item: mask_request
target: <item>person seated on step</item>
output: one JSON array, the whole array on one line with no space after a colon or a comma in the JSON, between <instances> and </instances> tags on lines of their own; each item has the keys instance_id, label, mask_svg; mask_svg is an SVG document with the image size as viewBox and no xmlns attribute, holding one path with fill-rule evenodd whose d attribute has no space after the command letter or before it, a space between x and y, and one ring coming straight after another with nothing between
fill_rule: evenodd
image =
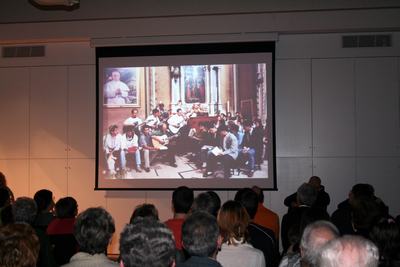
<instances>
[{"instance_id":1,"label":"person seated on step","mask_svg":"<svg viewBox=\"0 0 400 267\"><path fill-rule=\"evenodd\" d=\"M252 177L254 173L255 169L255 165L256 145L256 138L254 134L253 133L252 122L250 121L245 121L244 124L244 133L241 144L240 145L241 148L239 154L239 159L240 159L244 162L248 161L247 167L248 173L248 177Z\"/></svg>"},{"instance_id":2,"label":"person seated on step","mask_svg":"<svg viewBox=\"0 0 400 267\"><path fill-rule=\"evenodd\" d=\"M138 135L135 134L134 127L134 126L129 125L131 126L124 126L123 129L124 133L121 138L121 163L122 169L125 173L127 170L127 160L131 158L132 160L134 159L136 164L135 166L136 172L141 172L140 164L141 165L140 149L138 141L139 141Z\"/></svg>"},{"instance_id":3,"label":"person seated on step","mask_svg":"<svg viewBox=\"0 0 400 267\"><path fill-rule=\"evenodd\" d=\"M120 154L121 144L121 135L118 130L118 126L116 125L111 125L109 128L109 132L104 136L103 141L103 147L105 155L108 171L110 175L111 178L115 178L116 175L120 177L120 158L121 152Z\"/></svg>"},{"instance_id":4,"label":"person seated on step","mask_svg":"<svg viewBox=\"0 0 400 267\"><path fill-rule=\"evenodd\" d=\"M221 162L224 172L224 178L231 178L231 169L235 160L237 159L238 155L238 143L237 139L233 134L228 131L228 127L226 125L222 125L217 129L222 139L222 148L218 147L214 147L208 154L206 165L206 169L204 173L203 172L203 177L207 177L210 171L214 172L216 168L217 163Z\"/></svg>"},{"instance_id":5,"label":"person seated on step","mask_svg":"<svg viewBox=\"0 0 400 267\"><path fill-rule=\"evenodd\" d=\"M164 123L161 123L158 129L152 132L152 139L154 147L160 150L165 150L166 156L167 161L168 161L170 166L175 167L177 167L176 162L175 156L176 154L176 145L177 147L176 139L178 135L171 132L168 127L168 123L166 122L162 122Z\"/></svg>"},{"instance_id":6,"label":"person seated on step","mask_svg":"<svg viewBox=\"0 0 400 267\"><path fill-rule=\"evenodd\" d=\"M151 126L145 125L142 128L142 133L139 139L139 146L142 147L144 162L144 168L146 172L150 172L150 152L152 151L156 151L160 150L159 148L155 147L153 143L151 130ZM153 154L154 158L155 154Z\"/></svg>"}]
</instances>

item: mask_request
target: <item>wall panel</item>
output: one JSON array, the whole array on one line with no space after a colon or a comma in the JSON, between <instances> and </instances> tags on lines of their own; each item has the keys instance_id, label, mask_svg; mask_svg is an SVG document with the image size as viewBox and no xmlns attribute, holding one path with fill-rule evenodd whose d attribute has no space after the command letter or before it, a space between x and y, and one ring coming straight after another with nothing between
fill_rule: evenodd
<instances>
[{"instance_id":1,"label":"wall panel","mask_svg":"<svg viewBox=\"0 0 400 267\"><path fill-rule=\"evenodd\" d=\"M68 153L68 158L95 158L96 114L96 107L95 66L91 65L85 65L81 66L72 66L68 68L68 144L69 148Z\"/></svg>"},{"instance_id":2,"label":"wall panel","mask_svg":"<svg viewBox=\"0 0 400 267\"><path fill-rule=\"evenodd\" d=\"M29 166L29 181L30 187L29 189L31 198L39 190L44 189L48 189L52 191L56 201L61 197L65 197L68 191L68 185L67 178L68 168L66 159L31 159Z\"/></svg>"},{"instance_id":3,"label":"wall panel","mask_svg":"<svg viewBox=\"0 0 400 267\"><path fill-rule=\"evenodd\" d=\"M30 157L35 158L66 158L67 156L67 84L67 67L52 67L35 67L31 68L30 103Z\"/></svg>"},{"instance_id":4,"label":"wall panel","mask_svg":"<svg viewBox=\"0 0 400 267\"><path fill-rule=\"evenodd\" d=\"M355 156L355 113L354 82L353 59L317 59L312 61L312 108L313 130L312 134L314 151L312 155L318 157L323 156Z\"/></svg>"},{"instance_id":5,"label":"wall panel","mask_svg":"<svg viewBox=\"0 0 400 267\"><path fill-rule=\"evenodd\" d=\"M312 152L311 117L311 92L310 88L311 82L311 64L310 60L277 60L276 65L275 100L276 142L277 157L310 157Z\"/></svg>"},{"instance_id":6,"label":"wall panel","mask_svg":"<svg viewBox=\"0 0 400 267\"><path fill-rule=\"evenodd\" d=\"M6 177L8 187L12 190L15 198L22 196L30 196L29 185L29 160L23 159L19 160L15 159L8 160L0 160L0 170Z\"/></svg>"},{"instance_id":7,"label":"wall panel","mask_svg":"<svg viewBox=\"0 0 400 267\"><path fill-rule=\"evenodd\" d=\"M16 159L27 158L29 153L29 85L30 78L29 73L29 69L25 68L0 68L0 98L1 102L0 107L0 120L2 127L2 131L0 131L0 138L1 142L0 147L0 159Z\"/></svg>"},{"instance_id":8,"label":"wall panel","mask_svg":"<svg viewBox=\"0 0 400 267\"><path fill-rule=\"evenodd\" d=\"M356 123L357 145L357 156L400 156L400 117L399 103L400 99L399 90L399 76L397 70L396 58L364 58L355 60L355 76L356 98Z\"/></svg>"}]
</instances>

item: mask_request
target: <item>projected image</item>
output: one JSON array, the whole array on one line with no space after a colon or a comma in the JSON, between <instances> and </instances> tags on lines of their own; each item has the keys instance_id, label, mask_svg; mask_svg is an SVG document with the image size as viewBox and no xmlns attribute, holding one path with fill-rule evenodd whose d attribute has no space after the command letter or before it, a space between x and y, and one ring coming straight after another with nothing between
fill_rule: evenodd
<instances>
[{"instance_id":1,"label":"projected image","mask_svg":"<svg viewBox=\"0 0 400 267\"><path fill-rule=\"evenodd\" d=\"M268 178L267 146L268 142L267 134L266 64L217 64L215 65L197 65L124 68L113 67L104 69L104 89L103 122L102 173L106 179L160 179L227 178L231 179L244 178ZM148 105L140 107L139 103L148 101Z\"/></svg>"}]
</instances>

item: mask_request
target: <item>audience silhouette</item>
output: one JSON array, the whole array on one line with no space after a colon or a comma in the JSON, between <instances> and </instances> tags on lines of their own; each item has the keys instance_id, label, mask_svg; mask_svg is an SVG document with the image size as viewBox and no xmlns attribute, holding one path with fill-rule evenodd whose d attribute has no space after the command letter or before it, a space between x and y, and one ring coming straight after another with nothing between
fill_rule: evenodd
<instances>
[{"instance_id":1,"label":"audience silhouette","mask_svg":"<svg viewBox=\"0 0 400 267\"><path fill-rule=\"evenodd\" d=\"M128 223L120 234L120 254L118 259L120 267L141 266L173 266L184 267L207 266L215 267L228 266L272 267L329 266L359 266L400 267L400 216L395 217L390 216L388 207L375 193L374 187L369 184L356 184L351 188L347 199L338 204L337 208L330 217L327 210L331 197L326 193L319 177L313 175L308 182L300 185L296 193L286 198L284 203L289 207L280 224L278 215L264 206L264 196L261 188L257 187L238 189L233 200L228 200L221 206L221 199L215 191L200 192L195 198L193 190L186 186L180 186L173 191L172 202L173 218L161 223L157 208L154 204L144 203L135 207ZM28 197L19 197L14 201L11 189L5 186L4 180L0 188L0 266L65 266L69 267L88 266L117 266L116 257L107 257L107 249L115 230L115 224L111 215L102 207L90 208L78 215L78 203L73 197L60 198L54 205L54 195L49 189L42 189L36 192L33 199ZM12 249L22 252L21 257L10 257ZM278 239L279 229L281 229L281 255Z\"/></svg>"}]
</instances>

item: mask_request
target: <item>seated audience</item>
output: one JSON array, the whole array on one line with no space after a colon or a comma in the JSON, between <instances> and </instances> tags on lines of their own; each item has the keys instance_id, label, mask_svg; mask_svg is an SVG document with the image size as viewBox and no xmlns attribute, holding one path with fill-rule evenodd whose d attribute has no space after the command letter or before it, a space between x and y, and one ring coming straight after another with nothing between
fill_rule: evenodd
<instances>
[{"instance_id":1,"label":"seated audience","mask_svg":"<svg viewBox=\"0 0 400 267\"><path fill-rule=\"evenodd\" d=\"M238 190L235 196L235 200L241 203L246 210L249 216L250 220L247 228L249 235L249 243L254 247L262 251L265 259L266 265L272 267L277 265L279 261L279 245L276 241L274 236L274 232L270 229L254 223L254 217L257 211L258 205L258 196L252 189L248 188L245 188Z\"/></svg>"},{"instance_id":2,"label":"seated audience","mask_svg":"<svg viewBox=\"0 0 400 267\"><path fill-rule=\"evenodd\" d=\"M34 198L35 201L38 209L36 218L34 223L35 227L41 227L45 230L46 230L49 224L54 218L53 212L54 206L54 200L53 193L49 190L45 189L41 189L35 193Z\"/></svg>"},{"instance_id":3,"label":"seated audience","mask_svg":"<svg viewBox=\"0 0 400 267\"><path fill-rule=\"evenodd\" d=\"M37 213L37 207L36 203L32 198L26 197L18 197L12 205L12 209L13 219L15 223L20 224L27 224L33 226ZM42 266L46 267L51 266L56 266L55 260L52 252L49 239L45 232L42 228L38 227L34 227L35 232L38 237L40 245L39 254L37 262L37 266Z\"/></svg>"},{"instance_id":4,"label":"seated audience","mask_svg":"<svg viewBox=\"0 0 400 267\"><path fill-rule=\"evenodd\" d=\"M97 208L89 208L78 215L74 229L74 235L79 246L79 252L72 256L69 263L63 266L68 267L96 266L115 267L119 266L118 263L109 260L106 255L107 248L115 231L115 225L112 216L104 209L99 207Z\"/></svg>"},{"instance_id":5,"label":"seated audience","mask_svg":"<svg viewBox=\"0 0 400 267\"><path fill-rule=\"evenodd\" d=\"M27 224L32 225L36 217L37 213L37 207L36 203L32 198L26 197L20 197L16 199L16 200L12 205L12 210L14 218L14 222L17 223L23 223Z\"/></svg>"},{"instance_id":6,"label":"seated audience","mask_svg":"<svg viewBox=\"0 0 400 267\"><path fill-rule=\"evenodd\" d=\"M73 233L74 231L75 218L78 212L78 207L77 203L75 199L71 197L66 197L58 200L55 205L55 219L51 221L47 229L47 234L49 237L50 243L53 249L54 257L56 261L57 265L62 265L68 263L70 259L77 251L77 243Z\"/></svg>"},{"instance_id":7,"label":"seated audience","mask_svg":"<svg viewBox=\"0 0 400 267\"><path fill-rule=\"evenodd\" d=\"M32 227L26 224L11 224L0 228L0 266L9 267L36 267L40 247L39 240L35 232Z\"/></svg>"},{"instance_id":8,"label":"seated audience","mask_svg":"<svg viewBox=\"0 0 400 267\"><path fill-rule=\"evenodd\" d=\"M10 211L10 207L11 200L9 191L5 188L0 188L0 227L12 222L12 218L9 216L13 214Z\"/></svg>"},{"instance_id":9,"label":"seated audience","mask_svg":"<svg viewBox=\"0 0 400 267\"><path fill-rule=\"evenodd\" d=\"M238 144L237 139L232 133L228 132L228 127L224 125L218 128L218 130L222 139L222 149L219 149L218 152L214 152L208 153L206 164L206 169L204 173L203 172L203 177L207 177L209 172L214 172L216 168L216 163L221 162L223 169L224 174L224 178L231 178L231 169L233 166L233 164L236 159L238 155Z\"/></svg>"},{"instance_id":10,"label":"seated audience","mask_svg":"<svg viewBox=\"0 0 400 267\"><path fill-rule=\"evenodd\" d=\"M332 240L322 247L321 252L318 258L317 262L317 266L326 267L377 267L379 258L378 248L370 241L362 237L358 236L351 235L347 235Z\"/></svg>"},{"instance_id":11,"label":"seated audience","mask_svg":"<svg viewBox=\"0 0 400 267\"><path fill-rule=\"evenodd\" d=\"M182 241L184 250L191 256L186 262L177 264L177 267L193 267L197 266L222 267L221 264L216 261L216 256L221 242L218 224L216 218L207 212L197 211L188 216L182 227Z\"/></svg>"},{"instance_id":12,"label":"seated audience","mask_svg":"<svg viewBox=\"0 0 400 267\"><path fill-rule=\"evenodd\" d=\"M12 203L15 201L14 195L11 189L7 186L7 182L6 177L4 174L5 173L0 172L0 188L4 188L9 192L11 204Z\"/></svg>"},{"instance_id":13,"label":"seated audience","mask_svg":"<svg viewBox=\"0 0 400 267\"><path fill-rule=\"evenodd\" d=\"M174 257L175 255L175 244L173 236L170 230L162 223L158 221L150 219L143 219L127 225L125 227L121 233L120 238L120 256L121 260L120 265L122 267L149 267L153 266L162 267L171 267L175 265Z\"/></svg>"},{"instance_id":14,"label":"seated audience","mask_svg":"<svg viewBox=\"0 0 400 267\"><path fill-rule=\"evenodd\" d=\"M157 221L159 220L158 211L154 205L152 204L142 204L138 206L137 206L133 212L130 219L130 223L132 224L137 220L139 220L145 218L153 219Z\"/></svg>"},{"instance_id":15,"label":"seated audience","mask_svg":"<svg viewBox=\"0 0 400 267\"><path fill-rule=\"evenodd\" d=\"M270 229L274 232L276 241L278 242L279 240L279 217L276 213L269 209L264 206L264 197L263 190L257 186L253 186L252 189L258 196L258 202L259 200L257 211L253 221L257 224Z\"/></svg>"},{"instance_id":16,"label":"seated audience","mask_svg":"<svg viewBox=\"0 0 400 267\"><path fill-rule=\"evenodd\" d=\"M352 188L348 195L348 199L338 204L337 210L333 212L332 217L332 221L338 228L342 235L349 234L355 234L353 223L352 206L359 201L362 202L365 200L372 200L376 202L380 208L383 214L386 213L387 208L385 204L381 200L375 196L373 186L369 184L355 184Z\"/></svg>"},{"instance_id":17,"label":"seated audience","mask_svg":"<svg viewBox=\"0 0 400 267\"><path fill-rule=\"evenodd\" d=\"M329 241L339 237L340 234L337 228L331 223L327 221L317 221L308 225L303 232L300 244L301 266L317 266L318 257L323 246Z\"/></svg>"},{"instance_id":18,"label":"seated audience","mask_svg":"<svg viewBox=\"0 0 400 267\"><path fill-rule=\"evenodd\" d=\"M289 246L294 245L300 241L300 238L305 227L310 223L317 220L329 220L329 215L321 209L313 207L317 197L317 192L313 186L308 183L304 183L297 189L297 200L298 204L287 213L283 216L282 220L281 229L281 236L283 251L284 253L288 250ZM290 232L291 239L289 239L289 234Z\"/></svg>"},{"instance_id":19,"label":"seated audience","mask_svg":"<svg viewBox=\"0 0 400 267\"><path fill-rule=\"evenodd\" d=\"M172 198L172 206L174 217L166 221L165 223L169 229L173 232L177 249L180 250L182 249L182 241L181 237L182 231L182 225L192 205L194 197L193 190L185 186L181 186L173 191Z\"/></svg>"},{"instance_id":20,"label":"seated audience","mask_svg":"<svg viewBox=\"0 0 400 267\"><path fill-rule=\"evenodd\" d=\"M282 259L278 267L291 267L310 266L308 267L316 266L318 257L320 253L321 248L328 242L333 239L339 237L339 232L337 228L330 222L320 220L322 221L316 221L308 225L304 230L301 238L300 247L298 251L291 251L286 254Z\"/></svg>"},{"instance_id":21,"label":"seated audience","mask_svg":"<svg viewBox=\"0 0 400 267\"><path fill-rule=\"evenodd\" d=\"M378 247L380 256L379 261L379 267L400 267L400 228L393 219L389 218L384 218L373 227L371 231L369 236L372 242Z\"/></svg>"},{"instance_id":22,"label":"seated audience","mask_svg":"<svg viewBox=\"0 0 400 267\"><path fill-rule=\"evenodd\" d=\"M51 235L54 234L73 234L75 221L75 218L78 212L78 206L76 200L72 197L66 197L58 200L55 205L55 218L49 225L47 229L47 234Z\"/></svg>"},{"instance_id":23,"label":"seated audience","mask_svg":"<svg viewBox=\"0 0 400 267\"><path fill-rule=\"evenodd\" d=\"M387 218L387 214L382 213L379 204L375 200L371 199L356 199L351 202L351 222L354 230L354 234L358 235L362 235L363 237L368 238L373 226L383 218Z\"/></svg>"},{"instance_id":24,"label":"seated audience","mask_svg":"<svg viewBox=\"0 0 400 267\"><path fill-rule=\"evenodd\" d=\"M213 191L206 191L208 192L199 193L201 194L197 195L193 202L191 209L191 212L202 211L203 211L207 212L215 217L217 217L219 209L220 209L221 203L219 196Z\"/></svg>"},{"instance_id":25,"label":"seated audience","mask_svg":"<svg viewBox=\"0 0 400 267\"><path fill-rule=\"evenodd\" d=\"M328 206L330 202L330 198L329 193L325 192L325 188L321 183L321 179L317 176L313 176L309 178L308 184L309 184L315 188L317 192L317 198L314 204L314 207L320 208L325 211L327 211L327 206ZM288 208L288 211L297 205L297 201L296 197L297 193L293 193L293 194L285 198L284 203Z\"/></svg>"},{"instance_id":26,"label":"seated audience","mask_svg":"<svg viewBox=\"0 0 400 267\"><path fill-rule=\"evenodd\" d=\"M221 263L223 266L236 267L266 267L265 259L262 251L258 250L248 243L248 225L250 219L244 207L239 202L230 200L224 203L221 208L218 217L218 222L223 243L221 247L221 251L217 254L217 261Z\"/></svg>"}]
</instances>

